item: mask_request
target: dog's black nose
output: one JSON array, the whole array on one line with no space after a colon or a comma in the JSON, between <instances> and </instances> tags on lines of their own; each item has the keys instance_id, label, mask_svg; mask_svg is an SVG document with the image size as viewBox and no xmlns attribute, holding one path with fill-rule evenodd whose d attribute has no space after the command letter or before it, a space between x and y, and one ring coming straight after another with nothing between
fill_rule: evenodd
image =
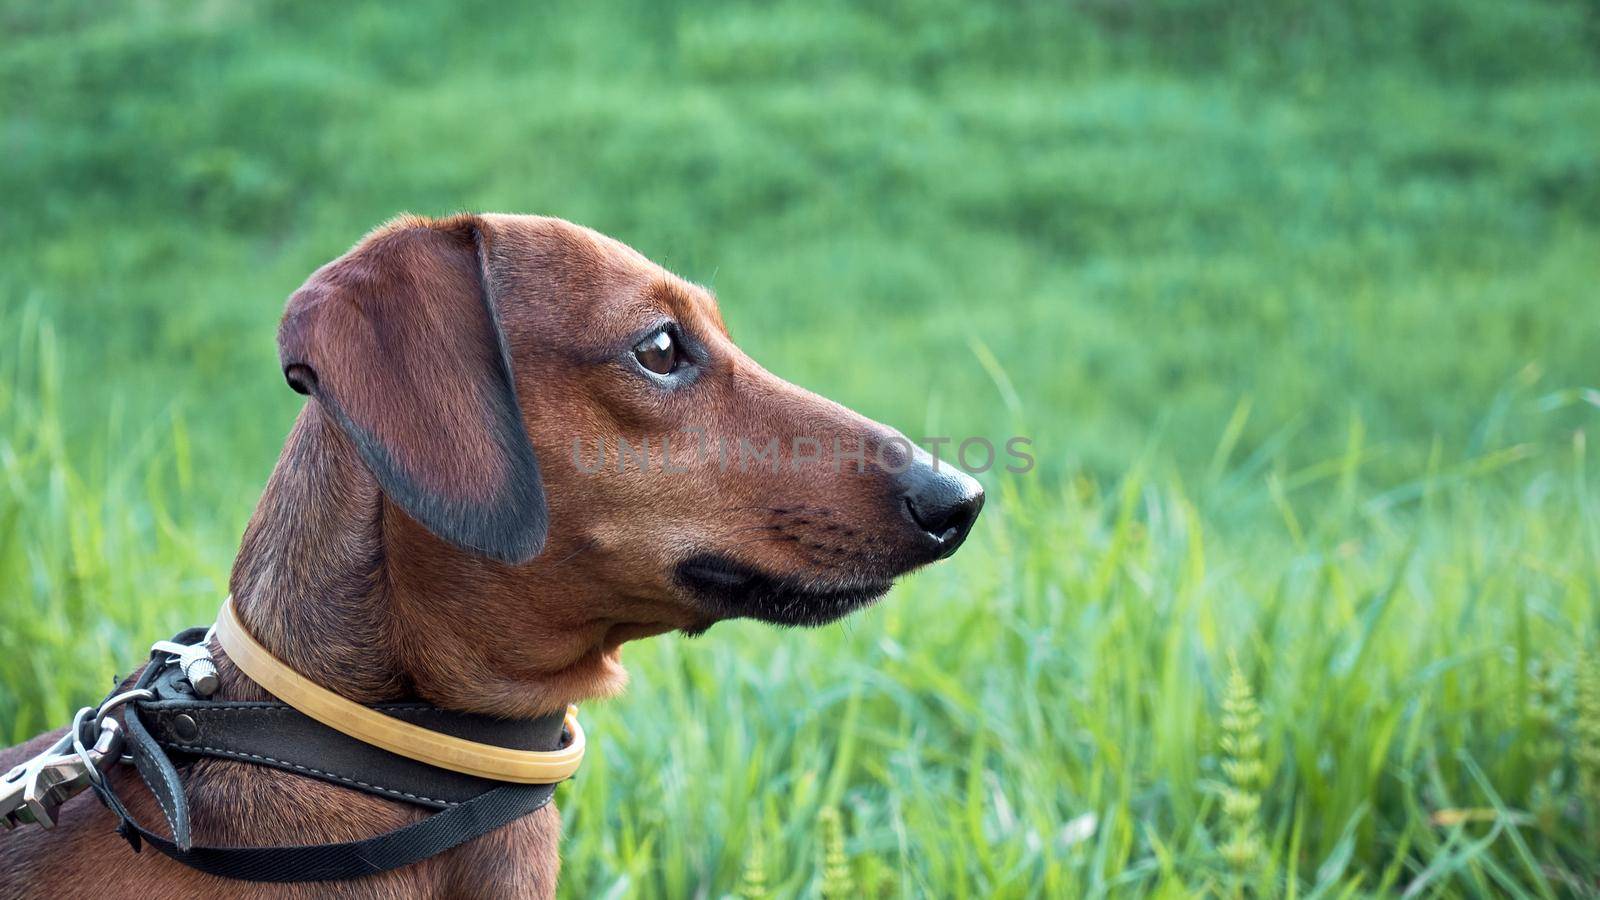
<instances>
[{"instance_id":1,"label":"dog's black nose","mask_svg":"<svg viewBox=\"0 0 1600 900\"><path fill-rule=\"evenodd\" d=\"M940 558L947 557L962 545L975 522L984 503L984 490L975 479L955 468L952 462L936 462L920 452L903 475L905 506L913 522L937 542Z\"/></svg>"}]
</instances>

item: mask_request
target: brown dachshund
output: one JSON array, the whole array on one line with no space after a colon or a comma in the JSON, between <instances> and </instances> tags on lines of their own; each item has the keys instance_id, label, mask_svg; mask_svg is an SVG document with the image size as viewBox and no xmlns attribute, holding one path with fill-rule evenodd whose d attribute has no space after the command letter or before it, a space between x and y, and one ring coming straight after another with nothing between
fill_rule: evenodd
<instances>
[{"instance_id":1,"label":"brown dachshund","mask_svg":"<svg viewBox=\"0 0 1600 900\"><path fill-rule=\"evenodd\" d=\"M614 239L558 219L505 215L463 215L437 220L401 216L316 273L290 298L278 337L285 378L308 396L244 536L230 585L242 621L272 653L321 684L362 703L411 696L453 709L529 718L623 689L619 649L627 641L675 630L696 634L725 618L752 617L787 626L827 623L878 598L898 575L954 552L972 527L984 499L977 482L915 448L895 431L767 373L733 344L709 291L678 278ZM88 794L66 803L54 831L26 827L0 838L0 895L66 898L552 896L558 871L559 818L553 805L421 864L352 881L283 885L220 880L148 851L135 855L114 831L115 818ZM183 770L198 845L251 846L345 841L377 834L421 818L427 811L270 768L204 758ZM152 827L162 819L139 779L121 765L111 775L136 818ZM215 649L224 699L267 699ZM6 751L0 772L61 733Z\"/></svg>"}]
</instances>

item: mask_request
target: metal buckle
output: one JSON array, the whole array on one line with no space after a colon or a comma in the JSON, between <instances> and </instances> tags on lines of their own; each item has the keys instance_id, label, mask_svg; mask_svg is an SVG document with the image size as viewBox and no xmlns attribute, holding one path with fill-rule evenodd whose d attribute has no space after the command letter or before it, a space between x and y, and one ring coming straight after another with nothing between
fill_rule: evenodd
<instances>
[{"instance_id":1,"label":"metal buckle","mask_svg":"<svg viewBox=\"0 0 1600 900\"><path fill-rule=\"evenodd\" d=\"M186 645L168 641L159 641L152 645L152 651L169 654L171 658L165 664L178 666L196 694L205 699L216 693L220 683L216 666L210 655L208 645L211 635L209 631L197 644Z\"/></svg>"},{"instance_id":2,"label":"metal buckle","mask_svg":"<svg viewBox=\"0 0 1600 900\"><path fill-rule=\"evenodd\" d=\"M47 829L56 826L56 812L60 806L92 784L102 784L104 766L121 761L124 735L122 722L109 716L117 708L130 701L151 698L155 695L147 689L135 689L115 695L96 707L83 707L77 713L69 730L47 749L16 766L0 779L0 824L9 830L20 824L37 824ZM91 747L83 744L84 723L92 715L97 737Z\"/></svg>"}]
</instances>

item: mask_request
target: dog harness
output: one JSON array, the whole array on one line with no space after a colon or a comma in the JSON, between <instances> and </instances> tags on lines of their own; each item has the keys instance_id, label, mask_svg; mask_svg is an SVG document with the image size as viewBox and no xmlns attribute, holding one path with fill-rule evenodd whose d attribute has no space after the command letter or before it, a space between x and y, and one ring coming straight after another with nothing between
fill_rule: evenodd
<instances>
[{"instance_id":1,"label":"dog harness","mask_svg":"<svg viewBox=\"0 0 1600 900\"><path fill-rule=\"evenodd\" d=\"M95 707L82 708L61 740L0 778L0 820L8 829L21 822L53 827L59 805L89 787L119 819L118 829L137 853L145 843L189 867L223 877L264 882L307 882L354 878L408 866L478 837L548 805L558 783L573 774L584 756L585 740L573 709L532 719L510 719L446 710L420 701L359 705L310 681L261 647L238 620L229 599L212 628L192 628L153 646L149 664ZM324 844L259 847L195 847L180 772L205 756L271 767L432 810L430 815L410 825L364 840ZM116 762L132 763L162 812L170 838L135 821L103 773ZM211 699L220 682L206 646L213 636L239 670L277 699L261 703Z\"/></svg>"}]
</instances>

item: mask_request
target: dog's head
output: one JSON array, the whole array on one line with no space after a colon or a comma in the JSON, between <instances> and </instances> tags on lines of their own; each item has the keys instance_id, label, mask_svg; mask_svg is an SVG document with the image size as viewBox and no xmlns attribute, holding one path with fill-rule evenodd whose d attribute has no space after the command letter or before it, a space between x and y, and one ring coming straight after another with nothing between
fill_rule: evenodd
<instances>
[{"instance_id":1,"label":"dog's head","mask_svg":"<svg viewBox=\"0 0 1600 900\"><path fill-rule=\"evenodd\" d=\"M883 595L896 576L952 553L965 540L984 500L979 484L947 463L939 464L895 431L767 373L733 343L709 291L677 277L615 240L555 218L472 214L433 221L408 216L390 223L314 274L290 300L278 339L286 379L350 439L386 497L386 538L424 596L451 616L494 617L486 642L507 641L495 664L515 665L513 646L581 635L556 660L571 665L593 651L608 656L625 639L668 630L700 631L719 619L745 616L783 624L817 624L835 619Z\"/></svg>"}]
</instances>

